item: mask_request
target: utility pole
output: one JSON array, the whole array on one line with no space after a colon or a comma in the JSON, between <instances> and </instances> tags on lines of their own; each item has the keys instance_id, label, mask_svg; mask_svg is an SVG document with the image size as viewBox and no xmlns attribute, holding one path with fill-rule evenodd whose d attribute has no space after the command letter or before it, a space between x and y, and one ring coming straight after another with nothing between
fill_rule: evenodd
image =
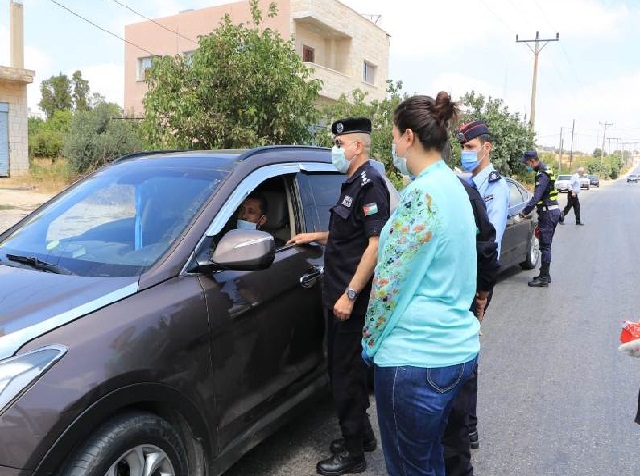
<instances>
[{"instance_id":1,"label":"utility pole","mask_svg":"<svg viewBox=\"0 0 640 476\"><path fill-rule=\"evenodd\" d=\"M574 119L572 124L571 137L571 145L569 163L569 169L572 170L573 151L574 147L574 137L575 123L575 119Z\"/></svg>"},{"instance_id":2,"label":"utility pole","mask_svg":"<svg viewBox=\"0 0 640 476\"><path fill-rule=\"evenodd\" d=\"M611 140L619 142L621 138L613 137L609 137L607 138L608 144L608 153L610 154L612 153L611 148ZM614 153L615 151L617 149L614 149Z\"/></svg>"},{"instance_id":3,"label":"utility pole","mask_svg":"<svg viewBox=\"0 0 640 476\"><path fill-rule=\"evenodd\" d=\"M563 127L561 127L560 130L560 141L559 145L558 164L557 174L561 173L562 160L563 142Z\"/></svg>"},{"instance_id":4,"label":"utility pole","mask_svg":"<svg viewBox=\"0 0 640 476\"><path fill-rule=\"evenodd\" d=\"M536 31L535 39L531 40L519 40L518 35L516 35L516 43L526 43L534 54L534 63L532 87L531 102L530 125L533 131L535 124L535 105L537 82L538 60L539 54L548 43L552 41L559 41L559 33L556 33L556 37L552 39L539 39L539 31ZM535 43L534 49L527 43ZM540 43L544 43L541 47Z\"/></svg>"},{"instance_id":5,"label":"utility pole","mask_svg":"<svg viewBox=\"0 0 640 476\"><path fill-rule=\"evenodd\" d=\"M603 126L604 126L601 151L600 158L600 163L602 164L604 152L606 133L607 126L608 127L613 125L613 123L607 123L605 120L605 123L598 123Z\"/></svg>"}]
</instances>

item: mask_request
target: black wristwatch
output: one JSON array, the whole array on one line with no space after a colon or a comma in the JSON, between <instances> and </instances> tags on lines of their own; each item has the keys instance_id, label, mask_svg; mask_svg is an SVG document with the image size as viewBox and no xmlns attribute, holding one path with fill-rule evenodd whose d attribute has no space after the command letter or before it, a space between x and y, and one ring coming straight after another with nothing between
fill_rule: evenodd
<instances>
[{"instance_id":1,"label":"black wristwatch","mask_svg":"<svg viewBox=\"0 0 640 476\"><path fill-rule=\"evenodd\" d=\"M349 300L353 302L354 301L356 300L359 294L359 291L356 290L348 287L345 290L345 292Z\"/></svg>"}]
</instances>

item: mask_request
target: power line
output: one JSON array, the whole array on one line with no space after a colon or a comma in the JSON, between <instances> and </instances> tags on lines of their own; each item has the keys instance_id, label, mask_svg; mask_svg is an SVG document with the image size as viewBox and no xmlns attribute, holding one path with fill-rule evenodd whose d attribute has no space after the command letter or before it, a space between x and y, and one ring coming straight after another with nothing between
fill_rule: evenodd
<instances>
[{"instance_id":1,"label":"power line","mask_svg":"<svg viewBox=\"0 0 640 476\"><path fill-rule=\"evenodd\" d=\"M162 24L157 21L142 14L128 6L129 5L124 4L118 0L112 0L117 4L129 10L135 14L155 24L169 32L175 34L180 37L197 45L198 45L198 42L181 34L177 31L171 29Z\"/></svg>"},{"instance_id":2,"label":"power line","mask_svg":"<svg viewBox=\"0 0 640 476\"><path fill-rule=\"evenodd\" d=\"M75 16L104 32L112 36L145 52L152 56L157 56L157 55L138 45L100 26L95 23L72 10L66 6L60 3L55 0L50 0L51 2Z\"/></svg>"},{"instance_id":3,"label":"power line","mask_svg":"<svg viewBox=\"0 0 640 476\"><path fill-rule=\"evenodd\" d=\"M563 43L560 43L561 48L566 58L569 67L577 83L582 87L584 87L579 77L576 73L567 51L565 48ZM558 31L551 22L540 5L538 0L534 0L534 2L541 13L543 18L552 29Z\"/></svg>"}]
</instances>

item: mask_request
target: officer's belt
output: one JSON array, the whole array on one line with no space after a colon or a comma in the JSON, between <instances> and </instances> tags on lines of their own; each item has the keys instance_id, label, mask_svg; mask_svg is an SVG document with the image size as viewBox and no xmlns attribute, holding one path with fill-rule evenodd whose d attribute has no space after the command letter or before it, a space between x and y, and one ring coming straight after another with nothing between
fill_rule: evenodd
<instances>
[{"instance_id":1,"label":"officer's belt","mask_svg":"<svg viewBox=\"0 0 640 476\"><path fill-rule=\"evenodd\" d=\"M544 211L548 211L558 209L560 209L560 206L556 204L557 205L542 205L537 207L540 208Z\"/></svg>"}]
</instances>

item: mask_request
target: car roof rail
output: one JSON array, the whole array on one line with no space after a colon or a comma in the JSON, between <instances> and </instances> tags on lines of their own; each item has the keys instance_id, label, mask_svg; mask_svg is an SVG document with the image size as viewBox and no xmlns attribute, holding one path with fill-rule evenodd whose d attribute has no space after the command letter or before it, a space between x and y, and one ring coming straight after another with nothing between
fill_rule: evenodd
<instances>
[{"instance_id":1,"label":"car roof rail","mask_svg":"<svg viewBox=\"0 0 640 476\"><path fill-rule=\"evenodd\" d=\"M265 152L272 151L280 149L285 150L291 150L295 149L300 150L319 151L324 150L322 151L330 150L326 147L317 146L309 145L291 145L281 144L279 145L272 145L260 146L250 149L244 150L238 159L240 161L246 160L252 156L258 154Z\"/></svg>"},{"instance_id":2,"label":"car roof rail","mask_svg":"<svg viewBox=\"0 0 640 476\"><path fill-rule=\"evenodd\" d=\"M183 152L188 151L184 149L172 149L170 150L162 150L142 151L134 152L125 154L114 159L112 161L113 164L122 162L126 160L132 159L137 157L149 155L155 155L168 153Z\"/></svg>"}]
</instances>

